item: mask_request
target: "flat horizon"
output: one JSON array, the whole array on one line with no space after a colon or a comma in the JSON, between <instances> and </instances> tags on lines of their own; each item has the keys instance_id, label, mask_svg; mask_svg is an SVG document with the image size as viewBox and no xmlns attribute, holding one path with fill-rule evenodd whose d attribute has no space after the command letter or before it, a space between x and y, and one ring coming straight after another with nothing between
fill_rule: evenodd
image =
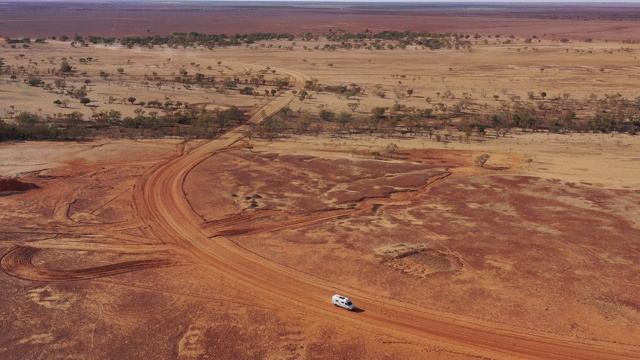
<instances>
[{"instance_id":1,"label":"flat horizon","mask_svg":"<svg viewBox=\"0 0 640 360\"><path fill-rule=\"evenodd\" d=\"M74 0L31 0L27 1L19 0L6 0L0 2L0 4L5 3L73 3L77 4L90 3L167 3L178 4L182 3L186 4L193 3L216 3L220 4L237 3L253 4L256 3L269 3L273 4L288 3L305 3L322 4L326 3L339 4L349 4L356 3L360 4L373 3L400 4L412 3L413 4L430 4L434 3L445 4L451 3L460 4L512 4L514 3L532 5L542 3L546 4L551 3L560 5L565 4L603 5L614 4L640 4L640 0L593 1L585 0L565 0L561 1L547 0L540 0L536 1L526 0L477 0L473 1L463 0L406 0L400 1L378 0L352 0L348 1L340 0L280 0L276 1L264 0L193 0L86 0L82 1Z\"/></svg>"}]
</instances>

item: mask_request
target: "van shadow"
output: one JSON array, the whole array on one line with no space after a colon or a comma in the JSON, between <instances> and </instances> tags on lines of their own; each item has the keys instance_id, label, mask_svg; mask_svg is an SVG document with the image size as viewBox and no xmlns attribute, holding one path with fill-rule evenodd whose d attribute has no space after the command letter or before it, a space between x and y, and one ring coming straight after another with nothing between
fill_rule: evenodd
<instances>
[{"instance_id":1,"label":"van shadow","mask_svg":"<svg viewBox=\"0 0 640 360\"><path fill-rule=\"evenodd\" d=\"M365 312L365 310L357 307L355 307L352 311L352 312L357 313L361 313Z\"/></svg>"}]
</instances>

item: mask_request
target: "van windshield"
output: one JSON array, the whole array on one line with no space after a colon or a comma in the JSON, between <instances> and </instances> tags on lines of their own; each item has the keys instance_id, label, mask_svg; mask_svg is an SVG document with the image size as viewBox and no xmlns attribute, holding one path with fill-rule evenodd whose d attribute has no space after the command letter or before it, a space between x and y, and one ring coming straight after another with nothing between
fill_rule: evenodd
<instances>
[{"instance_id":1,"label":"van windshield","mask_svg":"<svg viewBox=\"0 0 640 360\"><path fill-rule=\"evenodd\" d=\"M346 304L349 306L353 305L352 304L352 302L350 301L346 301Z\"/></svg>"}]
</instances>

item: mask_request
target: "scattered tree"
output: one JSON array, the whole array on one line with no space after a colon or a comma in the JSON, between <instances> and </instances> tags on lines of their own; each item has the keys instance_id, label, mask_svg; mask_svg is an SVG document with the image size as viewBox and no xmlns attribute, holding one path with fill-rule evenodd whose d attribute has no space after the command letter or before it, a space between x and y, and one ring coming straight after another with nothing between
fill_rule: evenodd
<instances>
[{"instance_id":1,"label":"scattered tree","mask_svg":"<svg viewBox=\"0 0 640 360\"><path fill-rule=\"evenodd\" d=\"M491 156L487 154L483 154L477 157L476 157L475 161L476 165L477 165L483 168L490 157Z\"/></svg>"},{"instance_id":2,"label":"scattered tree","mask_svg":"<svg viewBox=\"0 0 640 360\"><path fill-rule=\"evenodd\" d=\"M353 112L355 112L359 106L360 105L359 102L349 102L351 103L347 103L347 107Z\"/></svg>"},{"instance_id":3,"label":"scattered tree","mask_svg":"<svg viewBox=\"0 0 640 360\"><path fill-rule=\"evenodd\" d=\"M336 122L340 124L343 128L344 127L352 120L353 116L352 114L345 111L341 111L336 117Z\"/></svg>"},{"instance_id":4,"label":"scattered tree","mask_svg":"<svg viewBox=\"0 0 640 360\"><path fill-rule=\"evenodd\" d=\"M69 73L73 70L71 65L65 60L64 60L61 65L60 70L61 73Z\"/></svg>"},{"instance_id":5,"label":"scattered tree","mask_svg":"<svg viewBox=\"0 0 640 360\"><path fill-rule=\"evenodd\" d=\"M330 122L334 120L336 116L336 115L333 111L325 109L322 109L319 114L319 116L323 121L327 121Z\"/></svg>"},{"instance_id":6,"label":"scattered tree","mask_svg":"<svg viewBox=\"0 0 640 360\"><path fill-rule=\"evenodd\" d=\"M391 143L387 145L383 150L385 154L391 157L397 152L398 147L395 143Z\"/></svg>"}]
</instances>

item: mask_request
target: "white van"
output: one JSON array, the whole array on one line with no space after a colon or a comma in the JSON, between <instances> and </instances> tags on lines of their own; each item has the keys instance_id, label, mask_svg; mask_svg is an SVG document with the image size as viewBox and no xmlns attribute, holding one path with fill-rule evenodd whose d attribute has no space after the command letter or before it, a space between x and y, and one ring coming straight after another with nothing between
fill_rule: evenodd
<instances>
[{"instance_id":1,"label":"white van","mask_svg":"<svg viewBox=\"0 0 640 360\"><path fill-rule=\"evenodd\" d=\"M352 311L356 308L355 307L351 301L347 298L343 296L337 294L332 296L332 303L336 306L338 306L349 310Z\"/></svg>"}]
</instances>

